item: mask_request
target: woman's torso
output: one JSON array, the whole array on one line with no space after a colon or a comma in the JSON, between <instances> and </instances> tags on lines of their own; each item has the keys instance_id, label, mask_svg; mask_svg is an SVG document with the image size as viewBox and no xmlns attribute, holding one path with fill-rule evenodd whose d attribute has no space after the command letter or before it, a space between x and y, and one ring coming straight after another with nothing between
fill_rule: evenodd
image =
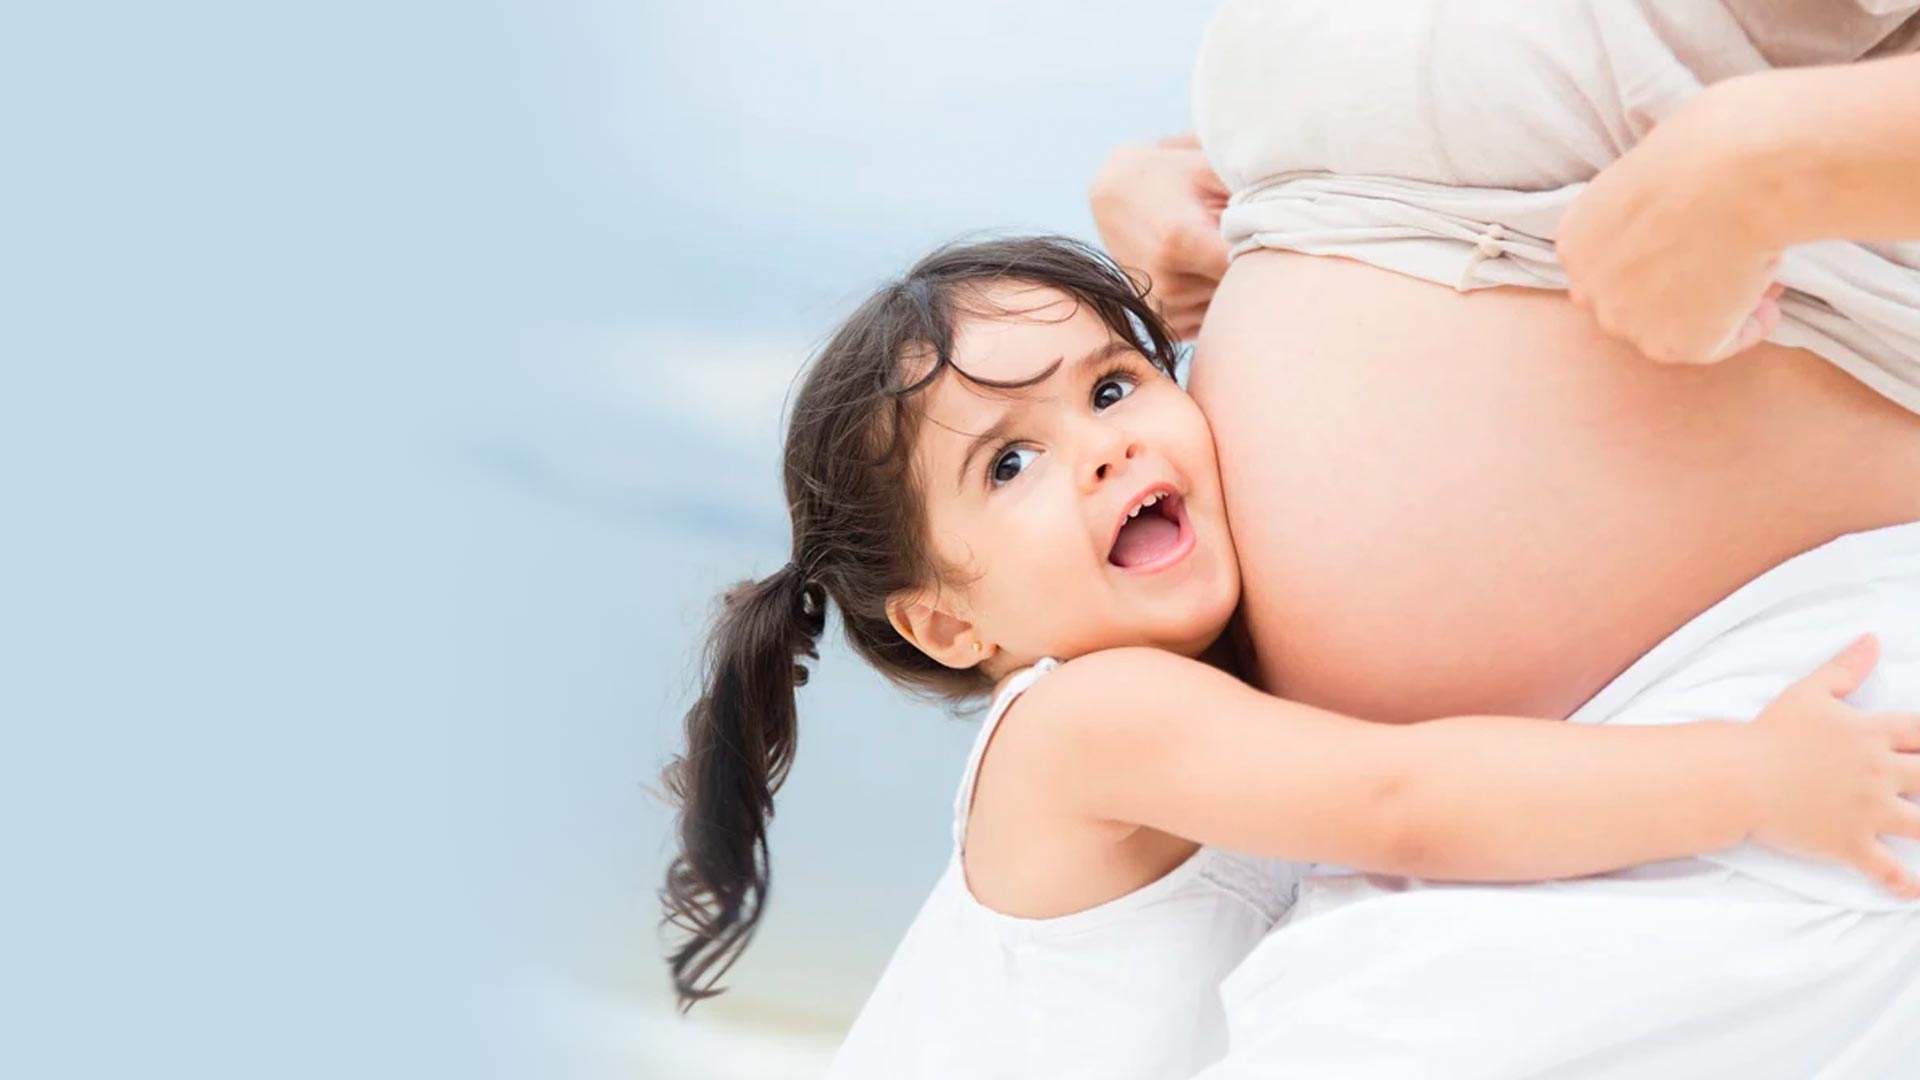
<instances>
[{"instance_id":1,"label":"woman's torso","mask_svg":"<svg viewBox=\"0 0 1920 1080\"><path fill-rule=\"evenodd\" d=\"M1776 563L1843 533L1920 518L1920 420L1808 352L1768 345L1714 368L1659 367L1604 336L1559 293L1499 288L1466 294L1346 260L1259 250L1237 259L1216 296L1196 352L1191 388L1212 421L1243 575L1245 616L1266 687L1310 703L1397 722L1468 711L1564 716L1686 619Z\"/></svg>"},{"instance_id":2,"label":"woman's torso","mask_svg":"<svg viewBox=\"0 0 1920 1080\"><path fill-rule=\"evenodd\" d=\"M1708 83L1782 62L1840 61L1911 44L1909 4L1851 5L1554 0L1524 6L1439 0L1371 8L1331 0L1229 1L1216 18L1195 70L1196 121L1210 159L1236 192L1226 231L1242 250L1218 291L1196 351L1191 388L1212 419L1243 574L1246 618L1266 687L1315 704L1396 721L1478 710L1564 716L1675 627L1772 565L1841 534L1920 517L1920 420L1809 352L1768 344L1713 368L1660 367L1606 337L1558 291L1550 239L1559 212L1585 181ZM1826 327L1817 348L1908 396L1920 301L1920 250L1850 250L1788 254L1797 287L1853 290L1784 300L1789 325ZM1274 248L1344 254L1373 263L1287 253Z\"/></svg>"}]
</instances>

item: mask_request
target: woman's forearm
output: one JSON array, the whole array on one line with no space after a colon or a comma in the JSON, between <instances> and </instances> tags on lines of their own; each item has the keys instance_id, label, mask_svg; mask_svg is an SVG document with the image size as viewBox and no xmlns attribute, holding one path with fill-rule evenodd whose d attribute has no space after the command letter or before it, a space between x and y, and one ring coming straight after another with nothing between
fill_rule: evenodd
<instances>
[{"instance_id":1,"label":"woman's forearm","mask_svg":"<svg viewBox=\"0 0 1920 1080\"><path fill-rule=\"evenodd\" d=\"M1783 249L1808 241L1920 240L1920 55L1838 66L1766 70L1716 83L1670 114L1586 186L1559 221L1555 241L1574 303L1591 311L1597 324L1659 362L1692 364L1714 363L1768 338L1781 312L1770 293Z\"/></svg>"},{"instance_id":2,"label":"woman's forearm","mask_svg":"<svg viewBox=\"0 0 1920 1080\"><path fill-rule=\"evenodd\" d=\"M1432 722L1407 731L1398 752L1411 755L1406 784L1396 792L1404 825L1401 874L1458 880L1506 881L1577 876L1731 847L1747 838L1754 824L1756 794L1746 725L1719 721L1636 728L1584 727L1513 718L1477 717Z\"/></svg>"},{"instance_id":3,"label":"woman's forearm","mask_svg":"<svg viewBox=\"0 0 1920 1080\"><path fill-rule=\"evenodd\" d=\"M1725 182L1740 194L1758 230L1772 248L1825 239L1881 241L1920 239L1920 54L1853 64L1776 70L1718 83L1708 91L1726 138Z\"/></svg>"}]
</instances>

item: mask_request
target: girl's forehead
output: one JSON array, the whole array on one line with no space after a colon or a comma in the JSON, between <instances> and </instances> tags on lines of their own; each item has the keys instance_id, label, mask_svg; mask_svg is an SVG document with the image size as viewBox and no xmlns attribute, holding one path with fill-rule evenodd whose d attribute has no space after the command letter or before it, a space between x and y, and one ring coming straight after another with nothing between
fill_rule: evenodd
<instances>
[{"instance_id":1,"label":"girl's forehead","mask_svg":"<svg viewBox=\"0 0 1920 1080\"><path fill-rule=\"evenodd\" d=\"M1078 313L1063 303L1034 318L981 320L978 329L963 327L956 332L949 369L943 370L918 394L923 415L935 419L935 428L983 426L1005 413L1029 403L1048 400L1060 393L1064 381L1071 380L1084 358L1106 352L1115 339L1098 317L1083 307Z\"/></svg>"},{"instance_id":2,"label":"girl's forehead","mask_svg":"<svg viewBox=\"0 0 1920 1080\"><path fill-rule=\"evenodd\" d=\"M1109 338L1112 332L1089 306L1057 290L1036 286L1001 286L987 293L982 311L965 315L956 326L952 351L953 362L972 377L993 382L1015 382L1033 378L1054 362L1078 356Z\"/></svg>"}]
</instances>

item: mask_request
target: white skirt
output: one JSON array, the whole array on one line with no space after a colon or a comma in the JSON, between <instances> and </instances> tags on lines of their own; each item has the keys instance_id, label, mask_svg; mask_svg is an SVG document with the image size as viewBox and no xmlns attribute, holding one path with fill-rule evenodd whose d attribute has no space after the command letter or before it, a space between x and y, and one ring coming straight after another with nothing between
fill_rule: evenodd
<instances>
[{"instance_id":1,"label":"white skirt","mask_svg":"<svg viewBox=\"0 0 1920 1080\"><path fill-rule=\"evenodd\" d=\"M1848 867L1802 860L1748 845L1720 853L1583 879L1518 886L1450 885L1346 874L1307 878L1294 910L1223 983L1231 1049L1223 1061L1200 1075L1211 1080L1262 1077L1368 1077L1920 1078L1920 904L1899 900ZM1847 536L1776 567L1687 624L1615 680L1572 718L1574 722L1652 724L1754 716L1772 697L1864 631L1882 638L1882 664L1850 700L1866 709L1920 709L1920 522ZM1920 843L1887 841L1909 866L1920 868Z\"/></svg>"}]
</instances>

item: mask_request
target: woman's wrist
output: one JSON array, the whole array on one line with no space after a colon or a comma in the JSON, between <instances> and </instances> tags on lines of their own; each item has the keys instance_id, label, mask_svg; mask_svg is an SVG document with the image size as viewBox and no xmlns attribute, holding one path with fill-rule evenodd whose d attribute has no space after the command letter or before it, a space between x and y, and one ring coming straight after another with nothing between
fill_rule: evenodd
<instances>
[{"instance_id":1,"label":"woman's wrist","mask_svg":"<svg viewBox=\"0 0 1920 1080\"><path fill-rule=\"evenodd\" d=\"M1920 173L1920 54L1853 64L1781 69L1744 75L1712 85L1688 109L1700 108L1702 137L1713 163L1711 185L1763 250L1776 251L1793 244L1831 239L1863 241L1909 239L1920 235L1920 200L1913 199L1914 176Z\"/></svg>"},{"instance_id":2,"label":"woman's wrist","mask_svg":"<svg viewBox=\"0 0 1920 1080\"><path fill-rule=\"evenodd\" d=\"M1796 225L1809 181L1803 147L1805 140L1799 109L1786 107L1785 98L1794 88L1785 71L1768 71L1715 83L1686 107L1700 118L1695 133L1705 166L1696 195L1704 204L1718 208L1744 246L1759 252L1775 252L1807 238Z\"/></svg>"}]
</instances>

